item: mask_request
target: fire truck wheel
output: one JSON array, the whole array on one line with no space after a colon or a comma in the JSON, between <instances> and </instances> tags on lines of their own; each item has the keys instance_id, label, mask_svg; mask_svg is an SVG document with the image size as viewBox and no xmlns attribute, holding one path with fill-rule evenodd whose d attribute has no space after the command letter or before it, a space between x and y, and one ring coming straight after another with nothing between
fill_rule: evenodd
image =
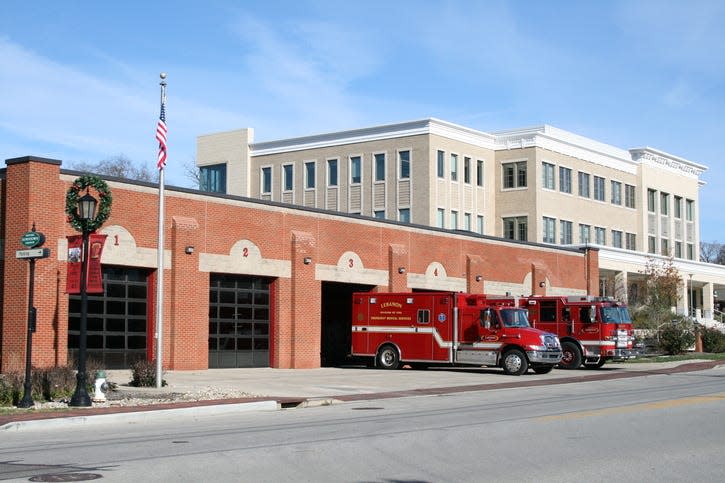
<instances>
[{"instance_id":1,"label":"fire truck wheel","mask_svg":"<svg viewBox=\"0 0 725 483\"><path fill-rule=\"evenodd\" d=\"M400 365L400 359L397 351L395 347L391 345L387 345L380 348L378 352L377 359L377 366L386 369L397 369Z\"/></svg>"},{"instance_id":2,"label":"fire truck wheel","mask_svg":"<svg viewBox=\"0 0 725 483\"><path fill-rule=\"evenodd\" d=\"M574 342L566 341L561 344L563 353L561 361L558 366L563 369L578 369L582 363L582 353L578 346Z\"/></svg>"},{"instance_id":3,"label":"fire truck wheel","mask_svg":"<svg viewBox=\"0 0 725 483\"><path fill-rule=\"evenodd\" d=\"M504 355L502 361L502 366L506 374L519 376L525 373L528 368L528 362L524 353L518 349L509 349Z\"/></svg>"},{"instance_id":4,"label":"fire truck wheel","mask_svg":"<svg viewBox=\"0 0 725 483\"><path fill-rule=\"evenodd\" d=\"M553 369L553 365L547 365L545 366L537 366L533 368L534 372L537 374L546 374L552 371Z\"/></svg>"},{"instance_id":5,"label":"fire truck wheel","mask_svg":"<svg viewBox=\"0 0 725 483\"><path fill-rule=\"evenodd\" d=\"M594 363L586 363L584 364L585 368L590 369L599 369L605 364L606 360L602 357L598 362Z\"/></svg>"}]
</instances>

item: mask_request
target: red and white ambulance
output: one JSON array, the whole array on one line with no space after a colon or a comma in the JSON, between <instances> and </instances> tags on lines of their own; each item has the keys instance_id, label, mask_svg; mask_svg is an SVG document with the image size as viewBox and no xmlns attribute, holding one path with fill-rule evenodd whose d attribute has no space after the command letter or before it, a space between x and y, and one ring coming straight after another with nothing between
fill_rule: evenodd
<instances>
[{"instance_id":1,"label":"red and white ambulance","mask_svg":"<svg viewBox=\"0 0 725 483\"><path fill-rule=\"evenodd\" d=\"M373 358L377 367L393 369L409 363L412 367L439 364L489 366L500 366L509 375L522 375L530 367L538 374L548 373L562 359L562 350L557 335L530 327L525 309L517 306L514 299L489 300L486 295L446 292L379 293L353 293L352 326L352 356Z\"/></svg>"}]
</instances>

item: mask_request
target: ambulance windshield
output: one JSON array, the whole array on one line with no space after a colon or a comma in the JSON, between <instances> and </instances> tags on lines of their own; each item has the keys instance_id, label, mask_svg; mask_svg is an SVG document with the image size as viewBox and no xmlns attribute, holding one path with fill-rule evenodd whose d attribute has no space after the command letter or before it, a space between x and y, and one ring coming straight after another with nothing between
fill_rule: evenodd
<instances>
[{"instance_id":1,"label":"ambulance windshield","mask_svg":"<svg viewBox=\"0 0 725 483\"><path fill-rule=\"evenodd\" d=\"M526 314L526 311L521 309L512 309L502 309L500 313L505 327L530 327Z\"/></svg>"}]
</instances>

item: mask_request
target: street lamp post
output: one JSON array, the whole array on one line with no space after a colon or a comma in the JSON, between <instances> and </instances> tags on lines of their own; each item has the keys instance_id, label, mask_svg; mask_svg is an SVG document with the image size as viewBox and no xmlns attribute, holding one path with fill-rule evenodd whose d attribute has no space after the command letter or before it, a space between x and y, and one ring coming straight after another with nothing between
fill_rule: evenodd
<instances>
[{"instance_id":1,"label":"street lamp post","mask_svg":"<svg viewBox=\"0 0 725 483\"><path fill-rule=\"evenodd\" d=\"M91 406L91 400L87 390L86 365L87 327L87 309L88 301L87 294L88 246L89 236L92 230L89 229L88 223L94 219L97 200L87 192L79 199L77 207L78 217L83 222L82 231L82 245L80 287L81 304L80 323L77 381L75 391L70 401L69 406L80 407L86 407Z\"/></svg>"}]
</instances>

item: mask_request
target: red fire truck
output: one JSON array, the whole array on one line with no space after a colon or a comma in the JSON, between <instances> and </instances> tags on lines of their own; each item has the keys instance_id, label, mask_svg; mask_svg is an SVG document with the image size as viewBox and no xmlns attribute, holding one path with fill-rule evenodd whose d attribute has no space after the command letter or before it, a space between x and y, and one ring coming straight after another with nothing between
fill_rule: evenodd
<instances>
[{"instance_id":1,"label":"red fire truck","mask_svg":"<svg viewBox=\"0 0 725 483\"><path fill-rule=\"evenodd\" d=\"M619 303L610 298L587 296L532 296L519 298L519 306L528 309L528 318L534 327L557 334L560 340L564 356L559 366L565 369L577 369L583 364L587 368L600 368L607 360L624 360L635 357L637 353L633 348L634 336L630 315L625 304Z\"/></svg>"},{"instance_id":2,"label":"red fire truck","mask_svg":"<svg viewBox=\"0 0 725 483\"><path fill-rule=\"evenodd\" d=\"M530 367L538 374L548 373L561 360L562 352L557 335L532 328L527 319L526 310L516 306L513 300L489 301L485 295L445 292L389 293L366 293L353 293L352 328L352 355L373 359L377 367L395 369L406 363L414 367L436 364L501 366L508 375L522 375Z\"/></svg>"}]
</instances>

